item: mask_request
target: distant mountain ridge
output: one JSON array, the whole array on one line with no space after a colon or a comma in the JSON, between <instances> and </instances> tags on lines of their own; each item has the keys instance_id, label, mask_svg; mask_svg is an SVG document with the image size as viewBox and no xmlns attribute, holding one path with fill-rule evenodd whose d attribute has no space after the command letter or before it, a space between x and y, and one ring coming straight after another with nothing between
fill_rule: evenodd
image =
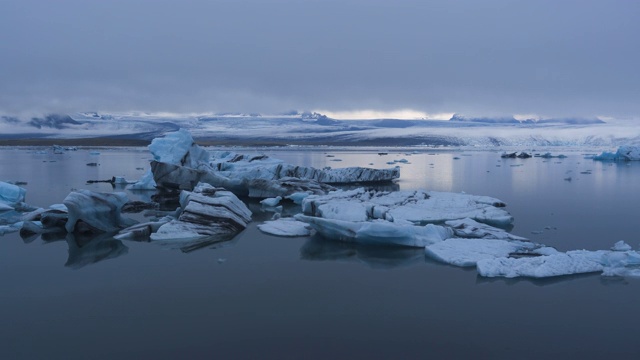
<instances>
[{"instance_id":1,"label":"distant mountain ridge","mask_svg":"<svg viewBox=\"0 0 640 360\"><path fill-rule=\"evenodd\" d=\"M466 117L459 114L455 114L448 120L454 122L466 122L479 123L502 124L527 124L531 125L540 124L559 124L582 125L601 124L605 124L605 122L596 118L561 118L539 119L529 119L519 120L514 117Z\"/></svg>"},{"instance_id":2,"label":"distant mountain ridge","mask_svg":"<svg viewBox=\"0 0 640 360\"><path fill-rule=\"evenodd\" d=\"M189 130L197 140L210 145L267 146L281 145L338 146L459 146L495 147L502 146L611 146L640 143L640 129L632 121L622 126L618 124L608 124L598 119L567 118L561 119L519 120L514 117L487 117L473 118L456 114L449 120L411 120L389 119L351 120L333 119L320 113L291 111L281 115L271 115L232 113L205 115L153 114L149 113L107 114L95 112L84 112L70 115L56 114L24 118L0 115L0 140L5 140L4 144L14 144L21 139L101 139L99 143L108 144L111 138L114 144L128 142L144 143L169 132L182 128Z\"/></svg>"}]
</instances>

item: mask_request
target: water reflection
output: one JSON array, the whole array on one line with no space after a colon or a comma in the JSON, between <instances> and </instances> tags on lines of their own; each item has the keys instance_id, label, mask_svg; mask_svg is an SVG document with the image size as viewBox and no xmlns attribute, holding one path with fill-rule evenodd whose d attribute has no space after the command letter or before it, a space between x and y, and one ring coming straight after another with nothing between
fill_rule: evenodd
<instances>
[{"instance_id":1,"label":"water reflection","mask_svg":"<svg viewBox=\"0 0 640 360\"><path fill-rule=\"evenodd\" d=\"M425 263L425 257L424 249L420 248L381 246L363 245L333 241L328 240L316 235L308 240L300 249L300 253L301 259L315 261L336 261L361 262L374 269L389 269L408 266L419 263Z\"/></svg>"},{"instance_id":2,"label":"water reflection","mask_svg":"<svg viewBox=\"0 0 640 360\"><path fill-rule=\"evenodd\" d=\"M236 233L231 235L223 236L215 236L201 238L173 240L165 241L153 241L152 243L171 250L179 250L184 253L188 253L205 248L210 249L216 249L235 245L237 238Z\"/></svg>"},{"instance_id":3,"label":"water reflection","mask_svg":"<svg viewBox=\"0 0 640 360\"><path fill-rule=\"evenodd\" d=\"M104 234L89 237L71 233L67 233L65 239L68 245L68 259L64 266L76 269L105 260L114 259L128 253L128 248L119 240L114 239L110 234Z\"/></svg>"},{"instance_id":4,"label":"water reflection","mask_svg":"<svg viewBox=\"0 0 640 360\"><path fill-rule=\"evenodd\" d=\"M497 277L495 278L489 278L478 275L476 279L476 284L501 283L510 286L523 283L528 283L540 287L561 284L559 283L571 282L580 279L590 278L598 275L601 278L605 278L599 274L601 273L587 273L585 274L578 274L540 278L530 278L526 277L510 278Z\"/></svg>"}]
</instances>

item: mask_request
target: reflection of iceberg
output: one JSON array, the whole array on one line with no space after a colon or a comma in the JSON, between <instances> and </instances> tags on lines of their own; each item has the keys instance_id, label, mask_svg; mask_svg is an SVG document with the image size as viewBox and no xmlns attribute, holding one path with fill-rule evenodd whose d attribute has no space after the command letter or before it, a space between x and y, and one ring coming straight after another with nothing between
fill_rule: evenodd
<instances>
[{"instance_id":1,"label":"reflection of iceberg","mask_svg":"<svg viewBox=\"0 0 640 360\"><path fill-rule=\"evenodd\" d=\"M230 235L204 237L187 239L174 239L169 241L155 240L152 243L168 249L175 250L180 250L185 253L187 253L204 248L215 249L232 246L238 241L234 234L228 234Z\"/></svg>"},{"instance_id":2,"label":"reflection of iceberg","mask_svg":"<svg viewBox=\"0 0 640 360\"><path fill-rule=\"evenodd\" d=\"M381 246L361 245L349 243L334 242L328 241L314 237L306 242L300 250L302 259L316 261L338 261L359 262L367 265L372 268L379 269L387 269L412 265L418 263L425 263L425 257L423 249L406 247Z\"/></svg>"},{"instance_id":3,"label":"reflection of iceberg","mask_svg":"<svg viewBox=\"0 0 640 360\"><path fill-rule=\"evenodd\" d=\"M66 239L69 247L68 252L68 259L65 265L73 269L78 269L91 264L110 259L114 259L127 253L128 249L121 241L117 240L106 234L89 237L84 237L68 233Z\"/></svg>"}]
</instances>

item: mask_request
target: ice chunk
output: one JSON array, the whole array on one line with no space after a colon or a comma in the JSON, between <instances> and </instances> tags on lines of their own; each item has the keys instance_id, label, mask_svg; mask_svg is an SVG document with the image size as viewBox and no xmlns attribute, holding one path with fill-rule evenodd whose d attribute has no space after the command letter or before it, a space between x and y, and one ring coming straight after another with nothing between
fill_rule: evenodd
<instances>
[{"instance_id":1,"label":"ice chunk","mask_svg":"<svg viewBox=\"0 0 640 360\"><path fill-rule=\"evenodd\" d=\"M640 266L640 253L633 251L613 251L599 250L595 251L579 250L531 258L508 258L486 259L478 261L477 266L478 271L481 276L492 277L498 276L511 278L520 276L537 278L595 272L603 272L603 275L636 275Z\"/></svg>"},{"instance_id":2,"label":"ice chunk","mask_svg":"<svg viewBox=\"0 0 640 360\"><path fill-rule=\"evenodd\" d=\"M178 218L163 225L154 233L149 236L153 240L191 239L214 236L223 237L232 237L244 229L251 220L251 211L232 193L223 189L215 188L209 184L199 183L192 192L182 191L180 197L180 202L182 210Z\"/></svg>"},{"instance_id":3,"label":"ice chunk","mask_svg":"<svg viewBox=\"0 0 640 360\"><path fill-rule=\"evenodd\" d=\"M0 181L0 211L13 209L18 203L24 202L26 193L25 189L16 185L5 182Z\"/></svg>"},{"instance_id":4,"label":"ice chunk","mask_svg":"<svg viewBox=\"0 0 640 360\"><path fill-rule=\"evenodd\" d=\"M481 259L477 263L477 268L479 275L486 277L505 277L509 278L520 277L527 277L540 278L584 273L599 272L603 271L604 266L590 257L578 254L562 253L547 256L515 258L504 257L500 258Z\"/></svg>"},{"instance_id":5,"label":"ice chunk","mask_svg":"<svg viewBox=\"0 0 640 360\"><path fill-rule=\"evenodd\" d=\"M127 189L134 190L156 190L156 184L151 170L148 170L142 177L141 179L133 184L130 184L127 188Z\"/></svg>"},{"instance_id":6,"label":"ice chunk","mask_svg":"<svg viewBox=\"0 0 640 360\"><path fill-rule=\"evenodd\" d=\"M292 237L305 236L309 236L311 232L310 232L308 224L304 222L298 221L292 218L280 218L280 219L271 221L267 221L262 224L258 225L259 230L268 234L278 236Z\"/></svg>"},{"instance_id":7,"label":"ice chunk","mask_svg":"<svg viewBox=\"0 0 640 360\"><path fill-rule=\"evenodd\" d=\"M485 259L493 259L514 256L549 255L558 252L554 249L526 241L520 241L492 239L478 239L452 238L427 246L425 249L426 254L431 257L442 262L457 266L466 267L475 266L478 261Z\"/></svg>"},{"instance_id":8,"label":"ice chunk","mask_svg":"<svg viewBox=\"0 0 640 360\"><path fill-rule=\"evenodd\" d=\"M307 216L299 214L294 217L297 220L308 223L319 233L327 238L341 241L365 244L390 245L395 245L417 247L423 247L443 240L452 237L453 232L450 228L436 225L429 224L425 226L419 226L404 224L397 224L382 220L358 222Z\"/></svg>"},{"instance_id":9,"label":"ice chunk","mask_svg":"<svg viewBox=\"0 0 640 360\"><path fill-rule=\"evenodd\" d=\"M278 196L274 198L267 198L259 202L264 206L271 207L274 207L278 205L282 199L282 197L280 196Z\"/></svg>"},{"instance_id":10,"label":"ice chunk","mask_svg":"<svg viewBox=\"0 0 640 360\"><path fill-rule=\"evenodd\" d=\"M185 166L196 169L202 163L206 163L209 159L209 154L195 143L190 133L186 129L181 129L175 132L167 133L163 138L155 138L148 147L153 156L154 160L171 164Z\"/></svg>"},{"instance_id":11,"label":"ice chunk","mask_svg":"<svg viewBox=\"0 0 640 360\"><path fill-rule=\"evenodd\" d=\"M632 247L623 241L622 240L615 243L611 250L616 251L625 251L632 250Z\"/></svg>"},{"instance_id":12,"label":"ice chunk","mask_svg":"<svg viewBox=\"0 0 640 360\"><path fill-rule=\"evenodd\" d=\"M308 192L296 192L292 194L285 197L285 198L289 199L294 202L294 203L299 205L302 204L303 199L304 199L310 195L312 195Z\"/></svg>"},{"instance_id":13,"label":"ice chunk","mask_svg":"<svg viewBox=\"0 0 640 360\"><path fill-rule=\"evenodd\" d=\"M84 190L79 190L70 193L63 202L68 210L68 220L65 226L67 232L74 232L77 222L81 220L93 228L105 232L111 232L119 230L132 224L121 217L121 208L128 200L127 195L121 192L113 193L101 193Z\"/></svg>"},{"instance_id":14,"label":"ice chunk","mask_svg":"<svg viewBox=\"0 0 640 360\"><path fill-rule=\"evenodd\" d=\"M615 153L609 152L604 152L599 155L594 157L593 160L608 161L640 161L640 146L624 145L619 147Z\"/></svg>"}]
</instances>

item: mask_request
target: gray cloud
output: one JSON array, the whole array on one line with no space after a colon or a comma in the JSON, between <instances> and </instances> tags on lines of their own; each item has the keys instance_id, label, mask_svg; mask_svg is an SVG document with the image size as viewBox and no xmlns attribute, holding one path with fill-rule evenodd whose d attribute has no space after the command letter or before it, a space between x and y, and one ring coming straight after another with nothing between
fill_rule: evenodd
<instances>
[{"instance_id":1,"label":"gray cloud","mask_svg":"<svg viewBox=\"0 0 640 360\"><path fill-rule=\"evenodd\" d=\"M637 117L640 113L640 77L637 67L640 51L638 44L640 1L512 1L310 0L180 1L2 0L0 6L0 112L15 113L28 111L131 110L186 112L217 111L272 112L290 109L330 109L334 110L411 108L431 113L448 112L489 115L494 114L534 113L552 116L600 116Z\"/></svg>"}]
</instances>

